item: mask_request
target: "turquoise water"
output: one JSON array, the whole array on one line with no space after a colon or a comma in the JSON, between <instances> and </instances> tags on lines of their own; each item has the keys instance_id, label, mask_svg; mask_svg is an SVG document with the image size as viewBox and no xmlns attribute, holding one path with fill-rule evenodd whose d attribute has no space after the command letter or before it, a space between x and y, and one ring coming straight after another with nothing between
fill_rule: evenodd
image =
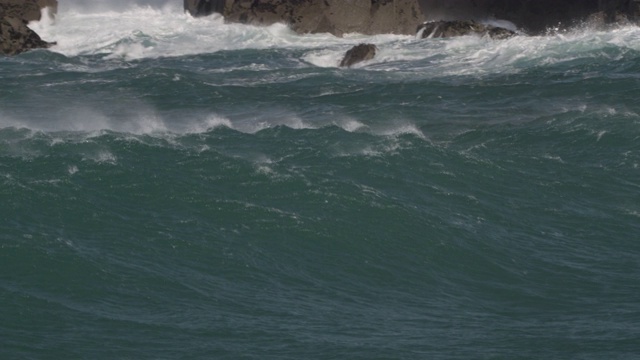
<instances>
[{"instance_id":1,"label":"turquoise water","mask_svg":"<svg viewBox=\"0 0 640 360\"><path fill-rule=\"evenodd\" d=\"M428 41L396 36L297 36L283 27L255 28L223 24L220 18L191 19L172 9L131 8L120 12L75 12L64 8L55 23L31 24L58 47L0 60L0 359L85 359L496 359L533 358L632 359L640 353L640 112L637 97L640 84L640 29L625 28L604 32L584 29L560 35L495 41L473 38ZM334 67L345 50L362 41L377 43L381 53L374 61L347 70Z\"/></svg>"}]
</instances>

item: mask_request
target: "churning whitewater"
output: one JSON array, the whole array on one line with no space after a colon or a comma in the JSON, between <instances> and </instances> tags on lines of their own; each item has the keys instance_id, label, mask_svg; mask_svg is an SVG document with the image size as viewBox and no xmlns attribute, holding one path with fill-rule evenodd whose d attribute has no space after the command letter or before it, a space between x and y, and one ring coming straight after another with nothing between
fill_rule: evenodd
<instances>
[{"instance_id":1,"label":"churning whitewater","mask_svg":"<svg viewBox=\"0 0 640 360\"><path fill-rule=\"evenodd\" d=\"M0 358L273 359L397 359L539 358L630 359L640 352L640 109L640 28L629 26L602 31L581 27L544 36L517 36L503 41L471 36L448 39L420 39L414 36L349 34L340 39L329 34L297 35L284 25L257 27L227 23L220 17L191 18L177 4L137 5L122 1L109 4L62 3L57 17L28 25L55 46L0 60ZM375 44L379 51L374 59L345 70L337 66L347 49L362 42Z\"/></svg>"}]
</instances>

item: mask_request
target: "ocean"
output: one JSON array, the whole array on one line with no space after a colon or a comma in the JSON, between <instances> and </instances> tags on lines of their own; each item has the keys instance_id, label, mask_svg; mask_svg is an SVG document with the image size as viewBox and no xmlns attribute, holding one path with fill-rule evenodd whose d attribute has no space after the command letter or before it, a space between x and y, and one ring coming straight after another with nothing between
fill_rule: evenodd
<instances>
[{"instance_id":1,"label":"ocean","mask_svg":"<svg viewBox=\"0 0 640 360\"><path fill-rule=\"evenodd\" d=\"M420 40L413 36L297 35L281 24L263 28L226 23L218 16L193 19L176 4L161 7L131 6L118 9L61 8L57 18L30 24L45 40L58 42L55 47L0 59L0 359L638 359L640 353L640 27L624 27L603 31L583 27L555 34L495 41L477 37ZM345 69L336 67L345 51L361 42L375 43L380 51L376 59Z\"/></svg>"}]
</instances>

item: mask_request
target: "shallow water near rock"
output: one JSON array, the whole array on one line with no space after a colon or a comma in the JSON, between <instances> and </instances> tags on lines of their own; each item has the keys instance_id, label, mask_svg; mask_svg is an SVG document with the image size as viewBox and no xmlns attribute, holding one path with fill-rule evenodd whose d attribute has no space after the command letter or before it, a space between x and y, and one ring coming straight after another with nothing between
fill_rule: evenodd
<instances>
[{"instance_id":1,"label":"shallow water near rock","mask_svg":"<svg viewBox=\"0 0 640 360\"><path fill-rule=\"evenodd\" d=\"M297 35L280 25L260 28L224 24L219 17L192 19L174 7L130 7L115 9L61 8L57 20L30 24L45 40L59 43L54 47L0 60L0 358L404 359L533 358L629 359L637 355L640 324L640 109L638 102L640 63L640 29L629 26L606 32L584 29L547 37L519 37L498 41L475 37L422 40L406 36ZM377 58L345 70L337 67L345 51L364 41L378 46Z\"/></svg>"}]
</instances>

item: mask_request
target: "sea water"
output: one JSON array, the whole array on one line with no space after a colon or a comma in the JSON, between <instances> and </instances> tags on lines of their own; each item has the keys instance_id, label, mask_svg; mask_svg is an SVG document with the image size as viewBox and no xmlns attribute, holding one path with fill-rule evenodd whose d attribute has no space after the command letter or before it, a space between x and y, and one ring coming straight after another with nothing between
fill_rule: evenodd
<instances>
[{"instance_id":1,"label":"sea water","mask_svg":"<svg viewBox=\"0 0 640 360\"><path fill-rule=\"evenodd\" d=\"M476 36L422 40L412 36L350 34L340 39L329 34L298 35L283 25L256 27L226 23L218 16L196 19L182 13L181 4L85 7L62 4L57 18L30 24L46 41L57 41L56 47L0 59L0 359L303 359L632 359L640 354L640 28L624 27L603 31L583 27L566 32L496 41ZM375 59L344 70L336 67L346 50L361 42L373 43L380 49Z\"/></svg>"}]
</instances>

